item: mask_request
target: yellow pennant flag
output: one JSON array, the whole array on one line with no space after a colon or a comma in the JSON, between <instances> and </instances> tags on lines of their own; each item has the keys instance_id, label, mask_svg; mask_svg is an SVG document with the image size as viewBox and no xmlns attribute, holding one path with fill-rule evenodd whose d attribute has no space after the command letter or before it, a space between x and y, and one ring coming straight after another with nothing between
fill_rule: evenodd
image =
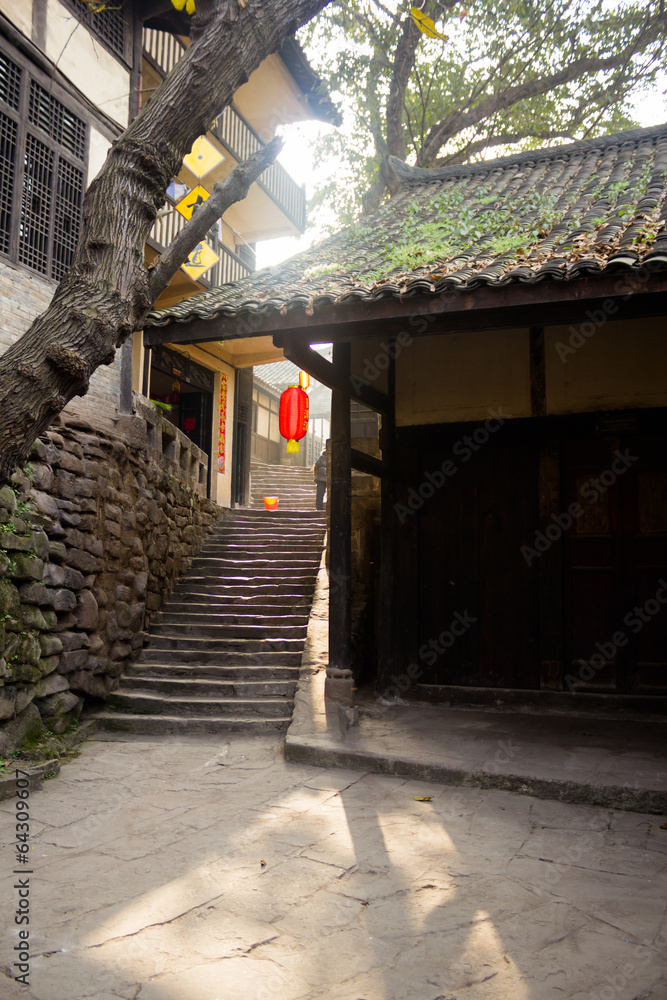
<instances>
[{"instance_id":1,"label":"yellow pennant flag","mask_svg":"<svg viewBox=\"0 0 667 1000\"><path fill-rule=\"evenodd\" d=\"M173 5L179 12L185 8L186 12L190 15L194 14L195 10L195 0L172 0Z\"/></svg>"},{"instance_id":2,"label":"yellow pennant flag","mask_svg":"<svg viewBox=\"0 0 667 1000\"><path fill-rule=\"evenodd\" d=\"M410 15L413 19L422 33L430 37L439 38L446 41L449 40L447 36L437 31L434 22L431 18L424 15L422 11L415 7L410 7Z\"/></svg>"}]
</instances>

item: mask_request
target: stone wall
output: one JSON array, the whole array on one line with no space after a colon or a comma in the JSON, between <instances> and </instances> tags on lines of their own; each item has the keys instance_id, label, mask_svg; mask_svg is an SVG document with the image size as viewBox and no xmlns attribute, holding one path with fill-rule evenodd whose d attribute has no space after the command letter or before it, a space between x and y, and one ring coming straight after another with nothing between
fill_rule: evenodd
<instances>
[{"instance_id":1,"label":"stone wall","mask_svg":"<svg viewBox=\"0 0 667 1000\"><path fill-rule=\"evenodd\" d=\"M115 433L66 414L34 443L30 465L0 492L0 720L9 720L36 704L50 731L63 732L80 712L84 695L103 699L116 686L125 666L140 653L151 616L161 607L180 574L186 571L221 510L205 497L207 457L151 405L137 399L138 415L119 417Z\"/></svg>"}]
</instances>

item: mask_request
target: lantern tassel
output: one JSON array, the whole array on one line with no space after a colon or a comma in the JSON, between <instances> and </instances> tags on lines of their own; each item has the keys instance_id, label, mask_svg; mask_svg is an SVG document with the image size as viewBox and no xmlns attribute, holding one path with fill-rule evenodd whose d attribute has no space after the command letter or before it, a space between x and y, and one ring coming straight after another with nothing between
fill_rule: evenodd
<instances>
[{"instance_id":1,"label":"lantern tassel","mask_svg":"<svg viewBox=\"0 0 667 1000\"><path fill-rule=\"evenodd\" d=\"M299 444L297 440L291 439L287 441L286 450L287 454L299 453Z\"/></svg>"}]
</instances>

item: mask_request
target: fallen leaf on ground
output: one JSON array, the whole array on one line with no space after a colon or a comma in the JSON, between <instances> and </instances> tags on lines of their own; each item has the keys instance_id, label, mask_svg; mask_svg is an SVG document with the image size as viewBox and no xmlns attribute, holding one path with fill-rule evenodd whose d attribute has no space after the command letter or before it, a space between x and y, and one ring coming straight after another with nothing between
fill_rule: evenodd
<instances>
[{"instance_id":1,"label":"fallen leaf on ground","mask_svg":"<svg viewBox=\"0 0 667 1000\"><path fill-rule=\"evenodd\" d=\"M424 802L428 802L432 800L432 796L413 796L416 801Z\"/></svg>"}]
</instances>

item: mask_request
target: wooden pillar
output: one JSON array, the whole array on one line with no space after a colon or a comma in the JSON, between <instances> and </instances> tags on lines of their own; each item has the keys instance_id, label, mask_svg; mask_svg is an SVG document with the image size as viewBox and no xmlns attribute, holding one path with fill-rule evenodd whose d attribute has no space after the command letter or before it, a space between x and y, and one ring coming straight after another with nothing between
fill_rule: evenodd
<instances>
[{"instance_id":1,"label":"wooden pillar","mask_svg":"<svg viewBox=\"0 0 667 1000\"><path fill-rule=\"evenodd\" d=\"M351 468L350 395L335 387L332 391L331 416L331 437L329 515L330 547L329 566L330 603L329 624L329 658L325 695L327 701L351 704L352 687L351 656ZM349 384L350 364L350 344L335 344L333 350L333 365Z\"/></svg>"},{"instance_id":2,"label":"wooden pillar","mask_svg":"<svg viewBox=\"0 0 667 1000\"><path fill-rule=\"evenodd\" d=\"M397 632L395 626L397 616L396 589L395 585L397 568L397 520L394 506L396 501L397 450L395 420L395 378L394 341L390 341L389 347L390 361L387 373L387 394L390 401L391 415L382 414L380 442L385 471L381 481L381 549L379 658L378 665L378 688L380 692L390 684L392 675L396 672L396 644Z\"/></svg>"}]
</instances>

